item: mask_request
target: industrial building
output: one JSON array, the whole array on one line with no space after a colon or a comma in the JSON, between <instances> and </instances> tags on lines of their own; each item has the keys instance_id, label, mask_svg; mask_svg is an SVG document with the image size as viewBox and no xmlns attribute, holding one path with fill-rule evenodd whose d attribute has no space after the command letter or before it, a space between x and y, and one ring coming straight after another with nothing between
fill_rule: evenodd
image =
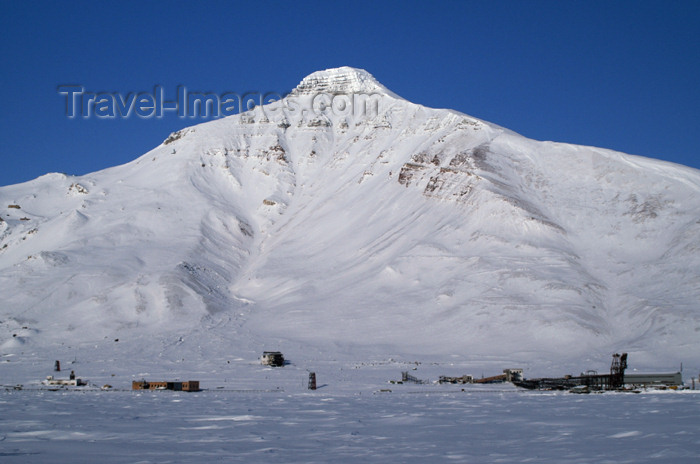
<instances>
[{"instance_id":1,"label":"industrial building","mask_svg":"<svg viewBox=\"0 0 700 464\"><path fill-rule=\"evenodd\" d=\"M514 381L515 385L528 389L551 390L568 390L586 392L593 390L599 391L608 390L628 390L640 387L677 388L683 385L681 372L669 373L627 374L625 371L627 367L627 353L619 354L615 353L610 368L610 374L599 374L593 370L579 376L567 376L555 378L539 378Z\"/></svg>"},{"instance_id":2,"label":"industrial building","mask_svg":"<svg viewBox=\"0 0 700 464\"><path fill-rule=\"evenodd\" d=\"M675 373L669 373L629 374L625 373L624 378L624 384L628 386L650 387L657 386L668 386L670 387L683 385L681 372L677 372Z\"/></svg>"},{"instance_id":3,"label":"industrial building","mask_svg":"<svg viewBox=\"0 0 700 464\"><path fill-rule=\"evenodd\" d=\"M523 369L519 368L513 369L504 369L503 373L495 376L485 377L479 379L475 379L470 375L464 375L459 377L441 376L440 375L438 383L467 384L475 383L480 384L498 383L520 381L523 379Z\"/></svg>"},{"instance_id":4,"label":"industrial building","mask_svg":"<svg viewBox=\"0 0 700 464\"><path fill-rule=\"evenodd\" d=\"M73 376L69 379L57 379L52 376L48 376L42 383L46 385L55 386L83 386L87 385L87 381L77 378Z\"/></svg>"}]
</instances>

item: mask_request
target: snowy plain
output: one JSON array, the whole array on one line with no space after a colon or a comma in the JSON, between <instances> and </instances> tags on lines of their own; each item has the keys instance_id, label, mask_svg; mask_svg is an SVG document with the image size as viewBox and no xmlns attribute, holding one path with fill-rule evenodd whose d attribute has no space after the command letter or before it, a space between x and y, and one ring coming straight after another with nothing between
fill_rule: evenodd
<instances>
[{"instance_id":1,"label":"snowy plain","mask_svg":"<svg viewBox=\"0 0 700 464\"><path fill-rule=\"evenodd\" d=\"M291 355L283 367L263 367L252 351L196 357L185 341L154 360L144 360L131 353L121 361L112 349L77 347L55 352L65 360L62 372L51 372L52 360L19 354L2 364L3 378L28 379L20 387L6 383L0 391L0 461L6 463L81 462L129 463L234 462L261 463L381 463L385 462L532 463L696 463L700 453L700 390L644 390L639 393L574 394L565 392L541 392L522 389L509 383L456 385L436 383L440 375L481 377L500 373L504 360L476 361L457 356L422 360L403 356L382 358L367 352L347 352L334 360L322 355L332 347L311 354L307 347L283 341L284 352ZM132 391L131 380L200 380L201 392ZM49 387L40 383L42 373L64 379L70 369L90 384L85 387ZM426 384L398 383L404 371ZM316 373L318 390L307 389L308 373ZM118 347L122 340L106 346Z\"/></svg>"},{"instance_id":2,"label":"snowy plain","mask_svg":"<svg viewBox=\"0 0 700 464\"><path fill-rule=\"evenodd\" d=\"M424 386L351 394L325 394L322 389L310 393L210 391L198 392L5 391L0 393L0 460L5 463L76 462L133 463L232 462L266 463L405 462L511 463L516 462L557 463L696 463L700 453L700 392L582 395L490 389L467 388L467 392L451 387Z\"/></svg>"}]
</instances>

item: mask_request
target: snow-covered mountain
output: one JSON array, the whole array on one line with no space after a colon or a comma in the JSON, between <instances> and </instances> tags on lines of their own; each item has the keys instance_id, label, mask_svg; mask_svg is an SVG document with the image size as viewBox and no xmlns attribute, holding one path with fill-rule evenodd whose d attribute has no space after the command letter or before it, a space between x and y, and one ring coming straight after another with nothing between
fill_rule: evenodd
<instances>
[{"instance_id":1,"label":"snow-covered mountain","mask_svg":"<svg viewBox=\"0 0 700 464\"><path fill-rule=\"evenodd\" d=\"M330 358L348 352L425 354L432 356L464 355L516 360L607 356L616 351L630 351L632 360L653 365L679 361L700 367L700 170L597 148L531 140L493 124L451 110L427 108L402 99L361 69L337 68L310 74L284 99L250 111L177 131L159 146L130 163L83 176L48 174L30 182L0 188L0 354L22 352L47 353L70 342L94 346L118 338L134 340L131 355L159 356L183 342L202 357L291 343Z\"/></svg>"}]
</instances>

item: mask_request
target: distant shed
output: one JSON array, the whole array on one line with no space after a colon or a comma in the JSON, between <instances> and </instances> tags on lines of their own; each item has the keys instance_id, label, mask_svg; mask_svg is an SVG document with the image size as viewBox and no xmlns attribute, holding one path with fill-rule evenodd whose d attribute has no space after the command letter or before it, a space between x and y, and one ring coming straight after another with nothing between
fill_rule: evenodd
<instances>
[{"instance_id":1,"label":"distant shed","mask_svg":"<svg viewBox=\"0 0 700 464\"><path fill-rule=\"evenodd\" d=\"M200 390L199 385L199 381L195 381L191 380L182 382L178 381L169 382L165 381L157 381L151 382L144 380L132 382L132 390L162 390L185 391L192 392Z\"/></svg>"},{"instance_id":2,"label":"distant shed","mask_svg":"<svg viewBox=\"0 0 700 464\"><path fill-rule=\"evenodd\" d=\"M283 366L285 362L284 356L281 352L275 351L264 351L261 360L261 364L270 366L279 367Z\"/></svg>"}]
</instances>

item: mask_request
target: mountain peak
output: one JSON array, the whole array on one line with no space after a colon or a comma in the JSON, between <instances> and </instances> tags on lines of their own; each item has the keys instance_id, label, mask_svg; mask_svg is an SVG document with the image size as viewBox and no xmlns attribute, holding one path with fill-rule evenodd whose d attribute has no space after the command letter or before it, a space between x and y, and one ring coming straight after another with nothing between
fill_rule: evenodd
<instances>
[{"instance_id":1,"label":"mountain peak","mask_svg":"<svg viewBox=\"0 0 700 464\"><path fill-rule=\"evenodd\" d=\"M36 375L35 361L74 354L68 347L57 348L56 340L72 340L86 360L115 359L125 373L182 368L174 362L187 358L196 372L208 372L233 352L250 357L261 343L290 350L299 359L316 363L321 352L327 360L385 359L398 353L404 361L422 355L448 360L460 352L466 365L481 356L489 366L494 359L531 365L561 365L565 358L587 360L625 348L650 368L680 357L700 369L700 286L700 171L596 148L534 141L454 111L429 108L395 98L366 71L345 67L316 72L303 79L292 99L248 114L215 120L177 131L164 143L128 164L77 177L56 174L18 185L0 187L0 295L0 356ZM108 339L122 335L134 342L115 344Z\"/></svg>"},{"instance_id":2,"label":"mountain peak","mask_svg":"<svg viewBox=\"0 0 700 464\"><path fill-rule=\"evenodd\" d=\"M315 72L305 77L295 89L290 93L293 95L300 95L324 92L334 94L357 93L391 93L382 85L368 72L362 69L355 68L344 66L345 67L333 68Z\"/></svg>"}]
</instances>

